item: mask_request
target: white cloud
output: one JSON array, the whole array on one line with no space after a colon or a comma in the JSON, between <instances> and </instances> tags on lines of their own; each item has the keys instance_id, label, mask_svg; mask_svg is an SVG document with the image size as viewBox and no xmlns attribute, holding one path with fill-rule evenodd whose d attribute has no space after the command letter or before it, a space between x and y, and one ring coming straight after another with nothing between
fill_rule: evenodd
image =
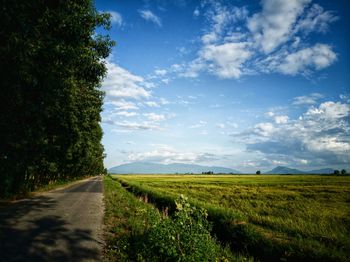
<instances>
[{"instance_id":1,"label":"white cloud","mask_svg":"<svg viewBox=\"0 0 350 262\"><path fill-rule=\"evenodd\" d=\"M116 112L115 115L129 117L138 115L138 113L134 112L122 111L118 111L120 112Z\"/></svg>"},{"instance_id":2,"label":"white cloud","mask_svg":"<svg viewBox=\"0 0 350 262\"><path fill-rule=\"evenodd\" d=\"M329 23L331 23L339 19L338 18L338 17L334 15L331 11L324 11L322 7L321 6L317 4L313 4L311 8L307 12L306 16L299 20L296 26L296 31L300 31L307 34L313 31L323 32L324 33L328 31L329 29Z\"/></svg>"},{"instance_id":3,"label":"white cloud","mask_svg":"<svg viewBox=\"0 0 350 262\"><path fill-rule=\"evenodd\" d=\"M194 78L198 77L200 71L204 70L206 67L205 61L204 61L201 59L197 58L189 63L185 68L183 67L180 68L180 67L177 68L179 75L183 77Z\"/></svg>"},{"instance_id":4,"label":"white cloud","mask_svg":"<svg viewBox=\"0 0 350 262\"><path fill-rule=\"evenodd\" d=\"M278 67L278 70L285 74L291 75L295 75L299 73L307 73L308 71L313 69L318 70L325 68L329 66L337 59L337 55L332 51L330 46L323 44L316 44L315 46L308 48L302 49L294 53L287 55L282 62Z\"/></svg>"},{"instance_id":5,"label":"white cloud","mask_svg":"<svg viewBox=\"0 0 350 262\"><path fill-rule=\"evenodd\" d=\"M140 123L125 121L121 122L116 122L115 124L124 129L131 130L160 130L161 128L157 125L153 123L146 122Z\"/></svg>"},{"instance_id":6,"label":"white cloud","mask_svg":"<svg viewBox=\"0 0 350 262\"><path fill-rule=\"evenodd\" d=\"M201 37L202 42L205 44L210 44L217 41L218 37L215 32L210 32L206 34Z\"/></svg>"},{"instance_id":7,"label":"white cloud","mask_svg":"<svg viewBox=\"0 0 350 262\"><path fill-rule=\"evenodd\" d=\"M151 121L156 122L166 120L166 116L162 114L150 113L145 113L144 115Z\"/></svg>"},{"instance_id":8,"label":"white cloud","mask_svg":"<svg viewBox=\"0 0 350 262\"><path fill-rule=\"evenodd\" d=\"M324 97L322 96L324 95L317 93L312 93L312 94L305 96L299 96L294 98L292 104L295 105L311 105L316 104L319 99Z\"/></svg>"},{"instance_id":9,"label":"white cloud","mask_svg":"<svg viewBox=\"0 0 350 262\"><path fill-rule=\"evenodd\" d=\"M350 115L350 105L339 103L341 102L335 102L329 101L321 104L318 108L312 107L307 111L305 115L308 116L317 116L321 118L322 119L328 119L326 120L332 119L336 119L343 118Z\"/></svg>"},{"instance_id":10,"label":"white cloud","mask_svg":"<svg viewBox=\"0 0 350 262\"><path fill-rule=\"evenodd\" d=\"M252 54L249 50L249 44L244 42L240 43L227 43L220 45L208 45L203 48L200 53L200 57L204 60L210 63L209 67L211 72L221 78L239 78L242 74L242 66L245 61L249 59Z\"/></svg>"},{"instance_id":11,"label":"white cloud","mask_svg":"<svg viewBox=\"0 0 350 262\"><path fill-rule=\"evenodd\" d=\"M169 78L165 78L160 81L165 84L169 84L170 83L170 79Z\"/></svg>"},{"instance_id":12,"label":"white cloud","mask_svg":"<svg viewBox=\"0 0 350 262\"><path fill-rule=\"evenodd\" d=\"M289 117L285 115L281 115L279 116L275 116L274 119L277 124L284 124L288 122Z\"/></svg>"},{"instance_id":13,"label":"white cloud","mask_svg":"<svg viewBox=\"0 0 350 262\"><path fill-rule=\"evenodd\" d=\"M144 104L150 107L159 107L160 106L157 102L153 101L148 101L144 102Z\"/></svg>"},{"instance_id":14,"label":"white cloud","mask_svg":"<svg viewBox=\"0 0 350 262\"><path fill-rule=\"evenodd\" d=\"M308 164L309 161L305 159L300 159L300 163L305 165Z\"/></svg>"},{"instance_id":15,"label":"white cloud","mask_svg":"<svg viewBox=\"0 0 350 262\"><path fill-rule=\"evenodd\" d=\"M327 101L316 107L312 106L296 120L289 120L281 123L275 126L271 123L260 123L256 125L249 131L243 133L237 137L238 141L245 141L248 150L261 152L272 158L278 158L288 162L295 161L298 159L300 165L300 159L304 159L303 164L314 165L342 165L350 163L350 124L349 120L350 114L350 105L339 102Z\"/></svg>"},{"instance_id":16,"label":"white cloud","mask_svg":"<svg viewBox=\"0 0 350 262\"><path fill-rule=\"evenodd\" d=\"M111 23L116 25L120 27L121 25L122 27L123 20L121 14L115 11L107 11L107 14L108 12L111 16Z\"/></svg>"},{"instance_id":17,"label":"white cloud","mask_svg":"<svg viewBox=\"0 0 350 262\"><path fill-rule=\"evenodd\" d=\"M167 99L163 98L160 98L160 104L162 105L166 105L170 103Z\"/></svg>"},{"instance_id":18,"label":"white cloud","mask_svg":"<svg viewBox=\"0 0 350 262\"><path fill-rule=\"evenodd\" d=\"M269 53L274 50L279 46L289 40L293 30L293 26L296 22L298 17L303 11L305 7L311 0L266 0L262 1L263 9L261 13L257 13L248 19L248 23L247 25L253 36L255 43L260 46L264 53Z\"/></svg>"},{"instance_id":19,"label":"white cloud","mask_svg":"<svg viewBox=\"0 0 350 262\"><path fill-rule=\"evenodd\" d=\"M123 100L125 99L121 99L117 101L114 101L106 102L106 104L110 104L114 106L117 110L135 110L139 109L137 105L135 103L128 101Z\"/></svg>"},{"instance_id":20,"label":"white cloud","mask_svg":"<svg viewBox=\"0 0 350 262\"><path fill-rule=\"evenodd\" d=\"M276 72L289 75L301 74L306 76L313 72L330 66L336 61L337 56L329 45L320 43L309 46L307 35L311 32L327 32L329 24L338 19L331 11L326 11L318 4L310 5L311 0L261 0L262 10L250 16L246 7L241 8L226 6L214 1L205 2L202 6L209 6L205 14L208 26L201 37L201 46L197 53L197 57L188 63L178 64L171 68L171 72L176 73L182 77L197 78L201 72L208 72L222 78L239 78L245 75L251 74Z\"/></svg>"},{"instance_id":21,"label":"white cloud","mask_svg":"<svg viewBox=\"0 0 350 262\"><path fill-rule=\"evenodd\" d=\"M259 123L254 126L254 131L255 133L264 137L268 137L269 136L275 131L275 127L270 123Z\"/></svg>"},{"instance_id":22,"label":"white cloud","mask_svg":"<svg viewBox=\"0 0 350 262\"><path fill-rule=\"evenodd\" d=\"M167 74L167 70L163 69L157 69L156 71L155 69L155 74L159 76L163 76Z\"/></svg>"},{"instance_id":23,"label":"white cloud","mask_svg":"<svg viewBox=\"0 0 350 262\"><path fill-rule=\"evenodd\" d=\"M184 152L183 150L179 151L170 146L166 145L154 145L156 148L150 151L144 152L133 153L129 154L128 159L130 161L138 161L157 162L169 164L170 163L195 163L213 160L215 157L213 154L197 152Z\"/></svg>"},{"instance_id":24,"label":"white cloud","mask_svg":"<svg viewBox=\"0 0 350 262\"><path fill-rule=\"evenodd\" d=\"M161 27L162 25L161 19L151 11L149 10L139 10L139 13L141 17L147 21L149 21L157 25L157 26Z\"/></svg>"},{"instance_id":25,"label":"white cloud","mask_svg":"<svg viewBox=\"0 0 350 262\"><path fill-rule=\"evenodd\" d=\"M106 94L107 101L117 101L124 98L133 99L149 98L151 95L150 91L145 90L141 85L145 83L144 79L142 77L135 75L131 73L125 69L111 62L107 61L106 64L108 72L107 75L102 84L102 87Z\"/></svg>"},{"instance_id":26,"label":"white cloud","mask_svg":"<svg viewBox=\"0 0 350 262\"><path fill-rule=\"evenodd\" d=\"M207 122L202 120L199 121L199 122L190 126L189 128L199 128L203 127L207 125Z\"/></svg>"}]
</instances>

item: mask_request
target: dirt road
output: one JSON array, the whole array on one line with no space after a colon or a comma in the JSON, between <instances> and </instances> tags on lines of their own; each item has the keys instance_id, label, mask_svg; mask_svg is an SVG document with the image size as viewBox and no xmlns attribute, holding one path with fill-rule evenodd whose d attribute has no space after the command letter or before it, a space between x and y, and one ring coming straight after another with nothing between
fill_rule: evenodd
<instances>
[{"instance_id":1,"label":"dirt road","mask_svg":"<svg viewBox=\"0 0 350 262\"><path fill-rule=\"evenodd\" d=\"M100 177L96 177L78 183L66 188L45 193L39 195L30 199L25 199L9 205L5 207L0 207L0 261L101 261L101 255L103 243L102 238L103 199L102 188L102 182Z\"/></svg>"}]
</instances>

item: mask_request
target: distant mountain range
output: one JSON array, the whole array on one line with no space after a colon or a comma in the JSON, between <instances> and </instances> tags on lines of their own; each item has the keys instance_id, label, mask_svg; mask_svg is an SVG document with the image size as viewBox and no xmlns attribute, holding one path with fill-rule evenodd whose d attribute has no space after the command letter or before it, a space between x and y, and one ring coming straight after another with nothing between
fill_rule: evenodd
<instances>
[{"instance_id":1,"label":"distant mountain range","mask_svg":"<svg viewBox=\"0 0 350 262\"><path fill-rule=\"evenodd\" d=\"M335 171L333 169L329 168L315 170L305 171L290 168L282 166L277 166L277 167L269 171L264 173L265 174L331 174Z\"/></svg>"},{"instance_id":2,"label":"distant mountain range","mask_svg":"<svg viewBox=\"0 0 350 262\"><path fill-rule=\"evenodd\" d=\"M124 164L110 168L108 171L109 173L120 174L173 174L177 173L182 174L190 173L199 174L210 171L217 174L220 173L227 174L231 173L238 174L243 174L239 171L234 169L216 166L206 166L191 164L173 163L175 164L163 164L144 162L134 162L132 163ZM282 166L278 166L273 169L267 172L262 173L265 174L331 174L335 171L330 168L306 171L290 168Z\"/></svg>"},{"instance_id":3,"label":"distant mountain range","mask_svg":"<svg viewBox=\"0 0 350 262\"><path fill-rule=\"evenodd\" d=\"M188 173L201 174L202 172L206 172L211 171L215 173L231 173L240 174L240 172L236 170L228 168L215 166L204 166L192 164L183 164L179 163L169 164L162 164L143 162L135 162L133 163L124 164L117 166L113 167L108 170L109 173L122 174L173 174L177 173L182 174Z\"/></svg>"}]
</instances>

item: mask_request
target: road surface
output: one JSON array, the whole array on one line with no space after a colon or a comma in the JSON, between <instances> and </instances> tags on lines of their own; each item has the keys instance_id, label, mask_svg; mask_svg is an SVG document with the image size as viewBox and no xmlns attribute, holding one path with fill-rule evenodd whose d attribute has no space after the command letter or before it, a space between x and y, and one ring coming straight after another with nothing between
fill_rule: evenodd
<instances>
[{"instance_id":1,"label":"road surface","mask_svg":"<svg viewBox=\"0 0 350 262\"><path fill-rule=\"evenodd\" d=\"M94 177L65 188L56 190L41 194L32 198L18 201L5 206L0 206L0 261L101 261L102 250L103 246L102 230L103 208L103 189L101 177Z\"/></svg>"}]
</instances>

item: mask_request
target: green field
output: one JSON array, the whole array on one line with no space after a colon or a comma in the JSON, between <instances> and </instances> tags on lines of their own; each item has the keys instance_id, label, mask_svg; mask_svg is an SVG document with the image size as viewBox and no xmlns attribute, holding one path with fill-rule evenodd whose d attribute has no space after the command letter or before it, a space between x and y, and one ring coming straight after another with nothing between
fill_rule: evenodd
<instances>
[{"instance_id":1,"label":"green field","mask_svg":"<svg viewBox=\"0 0 350 262\"><path fill-rule=\"evenodd\" d=\"M272 254L279 258L290 260L299 259L346 261L350 255L349 251L350 243L350 177L342 176L322 176L306 175L302 176L270 175L257 176L253 175L217 175L213 176L203 175L194 176L172 175L119 175L115 177L136 194L147 194L152 201L163 206L175 199L181 194L188 196L191 202L198 206L205 207L209 212L209 217L213 222L218 238L233 243L233 247L237 247L263 260Z\"/></svg>"}]
</instances>

